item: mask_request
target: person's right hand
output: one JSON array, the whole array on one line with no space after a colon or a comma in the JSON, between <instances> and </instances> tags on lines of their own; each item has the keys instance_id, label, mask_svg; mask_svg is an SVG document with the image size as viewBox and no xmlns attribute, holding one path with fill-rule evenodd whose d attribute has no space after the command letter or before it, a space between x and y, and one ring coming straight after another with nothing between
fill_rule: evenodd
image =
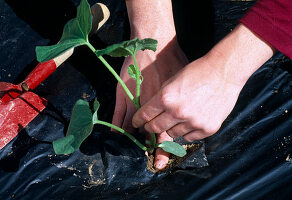
<instances>
[{"instance_id":1,"label":"person's right hand","mask_svg":"<svg viewBox=\"0 0 292 200\"><path fill-rule=\"evenodd\" d=\"M149 51L138 52L137 57L138 64L142 72L143 80L141 87L140 103L142 105L152 98L155 93L160 89L163 83L178 72L181 68L187 64L187 60L184 54L180 48L175 38L172 40L165 44L162 40L160 44L158 38L158 48L156 52ZM128 97L119 83L116 90L116 104L112 123L117 126L122 128L130 133L134 133L136 130L132 125L132 117L137 110L134 106L132 101ZM134 63L132 56L125 59L120 75L120 76L135 97L136 81L130 78L127 71L128 66ZM156 150L155 165L159 170L165 167L168 161L169 154L160 149ZM165 133L157 135L157 142L160 143L164 141L172 141L172 138ZM145 132L142 128L140 131Z\"/></svg>"},{"instance_id":2,"label":"person's right hand","mask_svg":"<svg viewBox=\"0 0 292 200\"><path fill-rule=\"evenodd\" d=\"M133 123L134 127L144 127L148 132L163 133L167 132L170 137L175 138L181 136L188 142L205 138L215 133L232 110L237 100L239 93L246 82L253 72L257 69L273 55L274 49L267 43L243 25L239 25L232 33L227 36L218 44L205 56L189 64L167 82L159 91L156 95L136 112L133 118Z\"/></svg>"},{"instance_id":3,"label":"person's right hand","mask_svg":"<svg viewBox=\"0 0 292 200\"><path fill-rule=\"evenodd\" d=\"M237 82L225 75L225 71L221 68L219 63L213 62L208 56L204 56L188 65L168 81L153 98L138 110L133 119L133 124L137 127L144 126L147 132L153 132L158 134L167 132L168 135L173 138L183 136L185 141L190 142L202 139L215 133L220 127L222 123L230 113L236 102L239 94L245 82Z\"/></svg>"}]
</instances>

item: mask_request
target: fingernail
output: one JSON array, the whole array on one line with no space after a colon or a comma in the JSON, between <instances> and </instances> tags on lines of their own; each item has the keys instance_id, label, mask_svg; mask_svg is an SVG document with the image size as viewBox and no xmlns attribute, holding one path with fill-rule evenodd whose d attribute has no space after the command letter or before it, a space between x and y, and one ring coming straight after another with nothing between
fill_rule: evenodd
<instances>
[{"instance_id":1,"label":"fingernail","mask_svg":"<svg viewBox=\"0 0 292 200\"><path fill-rule=\"evenodd\" d=\"M166 166L167 165L163 162L159 161L157 161L154 166L156 166L154 167L160 170L164 169Z\"/></svg>"}]
</instances>

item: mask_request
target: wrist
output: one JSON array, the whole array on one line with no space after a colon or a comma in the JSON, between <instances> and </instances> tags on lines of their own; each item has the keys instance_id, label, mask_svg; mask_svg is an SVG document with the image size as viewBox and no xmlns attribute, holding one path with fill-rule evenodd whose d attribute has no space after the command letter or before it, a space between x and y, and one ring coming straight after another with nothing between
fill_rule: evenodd
<instances>
[{"instance_id":1,"label":"wrist","mask_svg":"<svg viewBox=\"0 0 292 200\"><path fill-rule=\"evenodd\" d=\"M223 77L226 82L238 85L243 87L246 82L253 73L260 67L269 59L271 58L275 50L272 46L263 40L249 29L240 23L232 32L219 42L216 46L211 49L209 53L205 56L212 66L216 66L216 68Z\"/></svg>"},{"instance_id":2,"label":"wrist","mask_svg":"<svg viewBox=\"0 0 292 200\"><path fill-rule=\"evenodd\" d=\"M126 0L126 2L131 31L131 38L139 37L140 39L147 38L152 38L158 40L158 50L160 49L171 41L176 38L176 34L172 12L172 7L171 0L157 0L153 1L137 0Z\"/></svg>"}]
</instances>

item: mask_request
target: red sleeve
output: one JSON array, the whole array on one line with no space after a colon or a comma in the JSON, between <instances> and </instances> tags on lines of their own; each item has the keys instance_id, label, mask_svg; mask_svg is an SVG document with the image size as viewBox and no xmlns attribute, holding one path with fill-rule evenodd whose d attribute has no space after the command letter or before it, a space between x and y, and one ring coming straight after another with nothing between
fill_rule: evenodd
<instances>
[{"instance_id":1,"label":"red sleeve","mask_svg":"<svg viewBox=\"0 0 292 200\"><path fill-rule=\"evenodd\" d=\"M281 52L286 55L292 60L292 0L259 0L240 21L242 23L258 35L263 39Z\"/></svg>"}]
</instances>

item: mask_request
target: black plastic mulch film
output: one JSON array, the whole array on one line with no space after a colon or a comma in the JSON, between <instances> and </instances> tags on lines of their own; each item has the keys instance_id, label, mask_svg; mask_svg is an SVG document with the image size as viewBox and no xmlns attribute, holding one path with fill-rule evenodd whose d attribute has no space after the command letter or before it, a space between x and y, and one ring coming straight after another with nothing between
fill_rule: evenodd
<instances>
[{"instance_id":1,"label":"black plastic mulch film","mask_svg":"<svg viewBox=\"0 0 292 200\"><path fill-rule=\"evenodd\" d=\"M204 145L188 159L174 169L154 175L146 169L146 159L143 153L125 137L110 132L105 127L96 127L94 132L78 151L70 155L56 156L53 151L51 141L63 137L69 122L71 111L74 104L81 97L91 101L96 95L101 103L100 118L111 122L115 99L115 81L107 71L85 47L80 47L71 58L33 92L47 99L49 103L48 107L22 131L16 138L0 151L0 199L157 199L290 199L292 191L291 181L292 175L291 143L292 127L292 87L291 61L279 52L255 73L248 81L241 93L235 108L217 133L204 141ZM49 1L25 0L21 1L3 0L0 4L0 82L19 83L37 64L34 50L36 45L54 44L60 38L64 24L75 15L79 0ZM219 40L233 29L242 15L253 5L252 1L205 1L173 1L174 12L179 42L189 58L193 60L204 54ZM91 40L94 45L101 48L128 38L129 29L124 1L102 0L111 10L111 19ZM110 62L119 70L123 60L110 58ZM89 1L91 5L97 1Z\"/></svg>"}]
</instances>

